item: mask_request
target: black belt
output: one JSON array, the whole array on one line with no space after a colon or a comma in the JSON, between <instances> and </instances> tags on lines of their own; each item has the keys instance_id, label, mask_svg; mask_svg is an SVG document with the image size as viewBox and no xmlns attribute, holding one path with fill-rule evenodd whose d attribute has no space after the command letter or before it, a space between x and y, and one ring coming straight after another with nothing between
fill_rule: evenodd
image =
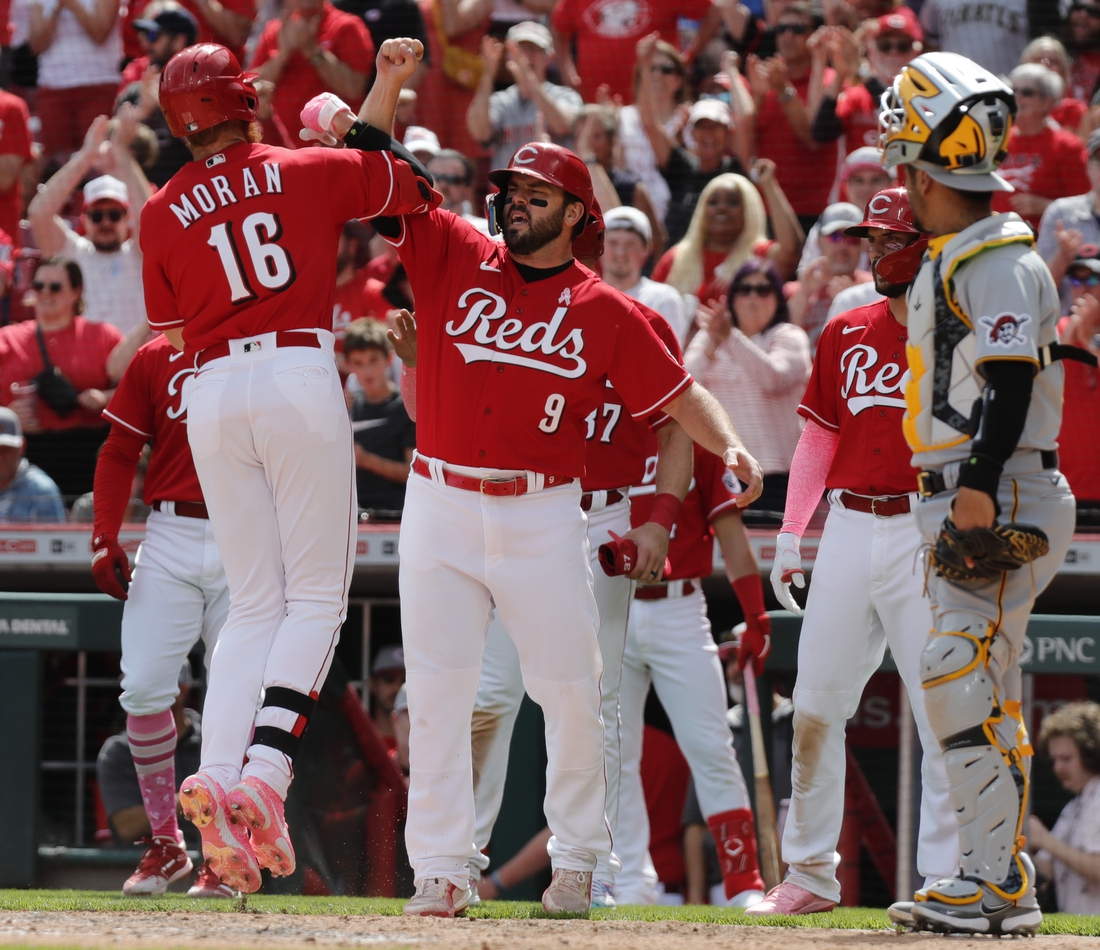
<instances>
[{"instance_id":1,"label":"black belt","mask_svg":"<svg viewBox=\"0 0 1100 950\"><path fill-rule=\"evenodd\" d=\"M607 490L605 507L621 502L626 496L622 491L616 490ZM580 506L584 512L591 510L594 492L586 492L582 494Z\"/></svg>"},{"instance_id":2,"label":"black belt","mask_svg":"<svg viewBox=\"0 0 1100 950\"><path fill-rule=\"evenodd\" d=\"M921 471L917 478L918 492L923 497L930 497L948 490L942 471ZM1043 470L1058 468L1059 464L1057 450L1044 450L1039 453Z\"/></svg>"}]
</instances>

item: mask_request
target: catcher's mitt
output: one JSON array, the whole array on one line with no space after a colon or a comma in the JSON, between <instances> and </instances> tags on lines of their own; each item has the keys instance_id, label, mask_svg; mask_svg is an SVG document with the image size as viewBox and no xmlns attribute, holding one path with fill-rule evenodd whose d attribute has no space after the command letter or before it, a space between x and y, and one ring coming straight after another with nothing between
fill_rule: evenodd
<instances>
[{"instance_id":1,"label":"catcher's mitt","mask_svg":"<svg viewBox=\"0 0 1100 950\"><path fill-rule=\"evenodd\" d=\"M960 531L949 517L944 520L938 539L930 554L931 562L937 575L953 582L989 580L999 577L1005 571L1014 570L1048 553L1049 543L1047 535L1037 526L1013 522L988 528L977 527ZM967 558L972 559L973 567L967 565Z\"/></svg>"}]
</instances>

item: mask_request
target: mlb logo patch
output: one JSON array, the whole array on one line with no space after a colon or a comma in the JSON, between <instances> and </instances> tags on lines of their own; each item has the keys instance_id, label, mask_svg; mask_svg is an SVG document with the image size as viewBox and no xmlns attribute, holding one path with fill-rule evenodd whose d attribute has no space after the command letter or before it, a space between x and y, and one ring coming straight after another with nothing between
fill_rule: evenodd
<instances>
[{"instance_id":1,"label":"mlb logo patch","mask_svg":"<svg viewBox=\"0 0 1100 950\"><path fill-rule=\"evenodd\" d=\"M246 353L259 352L262 348L262 342L258 340L250 341L244 344L243 351Z\"/></svg>"}]
</instances>

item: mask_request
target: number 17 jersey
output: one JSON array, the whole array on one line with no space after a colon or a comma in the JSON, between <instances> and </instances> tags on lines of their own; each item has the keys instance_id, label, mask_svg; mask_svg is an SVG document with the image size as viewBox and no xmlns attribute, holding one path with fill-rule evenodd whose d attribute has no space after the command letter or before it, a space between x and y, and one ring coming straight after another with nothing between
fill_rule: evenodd
<instances>
[{"instance_id":1,"label":"number 17 jersey","mask_svg":"<svg viewBox=\"0 0 1100 950\"><path fill-rule=\"evenodd\" d=\"M297 150L241 142L200 161L191 161L144 205L141 221L144 284L149 325L157 329L182 328L187 350L194 353L220 342L282 330L321 328L331 330L338 238L348 219L410 213L435 207L441 198L417 180L410 166L386 152L308 148Z\"/></svg>"}]
</instances>

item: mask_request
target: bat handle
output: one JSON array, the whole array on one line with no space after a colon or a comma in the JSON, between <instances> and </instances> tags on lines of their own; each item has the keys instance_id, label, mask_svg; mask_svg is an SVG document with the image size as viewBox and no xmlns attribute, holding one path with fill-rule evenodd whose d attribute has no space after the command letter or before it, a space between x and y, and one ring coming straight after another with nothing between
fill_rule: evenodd
<instances>
[{"instance_id":1,"label":"bat handle","mask_svg":"<svg viewBox=\"0 0 1100 950\"><path fill-rule=\"evenodd\" d=\"M756 675L751 657L746 663L744 671L744 687L747 711L751 715L760 716L760 709L756 683Z\"/></svg>"}]
</instances>

